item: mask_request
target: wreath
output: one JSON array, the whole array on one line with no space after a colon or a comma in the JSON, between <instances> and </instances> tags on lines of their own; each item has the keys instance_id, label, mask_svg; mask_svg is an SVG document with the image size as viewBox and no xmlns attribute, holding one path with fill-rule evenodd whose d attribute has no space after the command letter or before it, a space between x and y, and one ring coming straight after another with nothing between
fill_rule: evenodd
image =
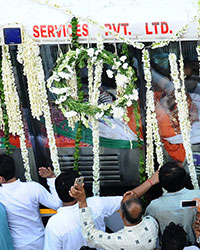
<instances>
[{"instance_id":1,"label":"wreath","mask_svg":"<svg viewBox=\"0 0 200 250\"><path fill-rule=\"evenodd\" d=\"M52 75L48 80L47 85L49 89L55 96L55 103L58 104L63 113L66 118L77 117L78 120L82 120L84 125L87 126L88 117L94 117L99 118L105 115L109 115L121 120L129 121L128 120L126 108L130 106L138 100L138 92L135 85L136 78L134 69L126 62L127 57L124 55L120 57L104 49L94 48L87 48L81 47L69 51L64 55L63 55L57 60L57 64ZM106 70L106 72L109 78L115 78L116 86L116 100L111 103L105 103L97 104L93 103L91 96L93 91L95 91L95 80L98 74L102 75L103 65L100 69L99 72L95 71L99 64L107 64L110 69ZM94 72L89 80L89 101L83 101L83 93L80 94L79 82L81 81L79 75L80 69L86 67ZM88 73L88 78L89 78L89 71ZM93 88L91 92L91 88Z\"/></svg>"}]
</instances>

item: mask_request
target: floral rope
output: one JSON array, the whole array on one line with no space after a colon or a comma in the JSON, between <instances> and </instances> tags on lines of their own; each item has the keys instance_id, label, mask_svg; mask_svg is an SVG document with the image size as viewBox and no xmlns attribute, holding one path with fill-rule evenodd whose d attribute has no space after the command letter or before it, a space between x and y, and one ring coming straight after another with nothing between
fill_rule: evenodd
<instances>
[{"instance_id":1,"label":"floral rope","mask_svg":"<svg viewBox=\"0 0 200 250\"><path fill-rule=\"evenodd\" d=\"M27 181L30 181L31 179L30 169L29 165L28 152L26 145L26 141L24 132L24 128L22 120L22 115L20 109L20 103L18 94L16 89L14 76L13 73L8 46L2 46L2 75L4 90L5 97L5 101L8 118L9 132L15 135L15 134L19 135L21 152L25 170L25 177Z\"/></svg>"},{"instance_id":2,"label":"floral rope","mask_svg":"<svg viewBox=\"0 0 200 250\"><path fill-rule=\"evenodd\" d=\"M199 76L200 74L200 46L199 44L196 48L197 54L199 65Z\"/></svg>"},{"instance_id":3,"label":"floral rope","mask_svg":"<svg viewBox=\"0 0 200 250\"><path fill-rule=\"evenodd\" d=\"M50 107L49 109L48 98L47 93L45 85L44 74L42 63L42 61L39 55L40 51L38 45L34 42L30 36L24 33L24 42L19 46L18 53L18 61L24 65L24 73L27 77L28 87L28 91L31 105L31 109L33 117L39 119L42 114L44 115L47 133L49 144L51 158L55 173L57 176L60 172L60 170L58 158L58 154L54 135L53 126L51 120Z\"/></svg>"},{"instance_id":4,"label":"floral rope","mask_svg":"<svg viewBox=\"0 0 200 250\"><path fill-rule=\"evenodd\" d=\"M188 127L188 119L187 114L188 116L188 110L186 113L185 110L187 104L185 102L186 98L182 96L182 92L180 91L181 87L181 84L179 79L179 75L177 61L176 56L173 52L169 56L169 60L171 72L171 76L174 84L175 90L175 96L178 109L178 114L180 125L181 132L183 140L183 144L185 149L187 162L188 162L188 167L193 185L195 189L199 189L198 181L197 178L194 164L193 160L193 156L191 146L189 134L190 130L190 127Z\"/></svg>"},{"instance_id":5,"label":"floral rope","mask_svg":"<svg viewBox=\"0 0 200 250\"><path fill-rule=\"evenodd\" d=\"M0 99L0 129L4 129L4 124L3 115L2 104Z\"/></svg>"},{"instance_id":6,"label":"floral rope","mask_svg":"<svg viewBox=\"0 0 200 250\"><path fill-rule=\"evenodd\" d=\"M157 160L159 164L159 168L162 166L164 161L163 156L162 145L159 132L158 124L155 111L154 92L151 90L152 86L152 78L150 68L150 59L148 50L144 49L143 52L142 59L144 66L144 76L146 83L146 98L147 108L146 115L147 133L146 131L147 137L147 144L146 165L146 171L149 177L153 174L154 170L154 159L153 155L154 149L153 144L153 140L155 141L156 149Z\"/></svg>"},{"instance_id":7,"label":"floral rope","mask_svg":"<svg viewBox=\"0 0 200 250\"><path fill-rule=\"evenodd\" d=\"M92 169L93 169L93 193L95 196L99 196L100 192L99 193L100 188L100 184L99 179L100 179L99 152L99 129L98 118L95 117L91 119L92 123L92 127L93 145L93 151L94 157ZM90 99L92 104L97 105L98 103L100 93L99 88L101 84L101 78L103 67L103 63L102 61L98 61L95 68L95 74L93 90L92 95Z\"/></svg>"},{"instance_id":8,"label":"floral rope","mask_svg":"<svg viewBox=\"0 0 200 250\"><path fill-rule=\"evenodd\" d=\"M94 197L95 196L99 196L100 192L100 174L99 157L99 129L98 120L94 119L93 118L91 123L92 125L93 147L93 154L94 156L92 170L93 168L93 184L92 189Z\"/></svg>"},{"instance_id":9,"label":"floral rope","mask_svg":"<svg viewBox=\"0 0 200 250\"><path fill-rule=\"evenodd\" d=\"M200 0L198 0L198 10L197 23L198 21L197 26L197 35L200 36Z\"/></svg>"}]
</instances>

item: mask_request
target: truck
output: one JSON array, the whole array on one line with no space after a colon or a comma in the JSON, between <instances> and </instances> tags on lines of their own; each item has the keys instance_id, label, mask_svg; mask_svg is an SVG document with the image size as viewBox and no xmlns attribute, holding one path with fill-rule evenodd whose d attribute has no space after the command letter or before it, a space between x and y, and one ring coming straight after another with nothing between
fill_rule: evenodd
<instances>
[{"instance_id":1,"label":"truck","mask_svg":"<svg viewBox=\"0 0 200 250\"><path fill-rule=\"evenodd\" d=\"M190 173L194 188L198 188L200 169L200 94L199 62L200 58L199 35L200 29L199 25L200 7L199 1L175 0L148 0L104 1L80 0L76 1L65 0L6 0L0 0L1 6L0 13L1 33L0 37L2 66L1 89L1 129L0 148L1 152L11 152L17 164L17 176L24 180L35 180L45 185L44 181L38 175L38 168L42 166L52 166L57 174L69 168L78 169L85 178L86 187L96 195L120 194L137 185L167 161L176 161ZM13 89L8 89L12 83ZM16 118L13 113L18 114Z\"/></svg>"}]
</instances>

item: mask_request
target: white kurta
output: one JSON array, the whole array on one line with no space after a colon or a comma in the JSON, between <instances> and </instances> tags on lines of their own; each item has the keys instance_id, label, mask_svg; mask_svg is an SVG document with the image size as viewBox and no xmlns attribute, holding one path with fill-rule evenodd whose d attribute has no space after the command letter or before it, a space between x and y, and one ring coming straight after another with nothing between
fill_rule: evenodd
<instances>
[{"instance_id":1,"label":"white kurta","mask_svg":"<svg viewBox=\"0 0 200 250\"><path fill-rule=\"evenodd\" d=\"M44 250L77 250L81 248L81 246L88 245L82 234L80 223L79 210L78 203L72 206L66 206L58 209L57 214L52 216L49 220L46 227L45 232L45 245ZM105 231L105 227L104 218L109 216L119 209L122 196L116 196L114 197L91 197L87 199L88 206L91 208L96 227L100 230Z\"/></svg>"},{"instance_id":2,"label":"white kurta","mask_svg":"<svg viewBox=\"0 0 200 250\"><path fill-rule=\"evenodd\" d=\"M53 209L57 209L62 205L61 201L58 197L55 188L54 184L55 178L47 179L47 181L50 188L51 194L40 184L34 181L30 182L21 182L20 180L16 180L15 182L4 184L0 188L0 201L5 205L8 217L9 226L14 243L15 249L26 250L31 250L35 249L39 250L43 250L44 232L44 227L40 216L39 207L39 202L45 206Z\"/></svg>"}]
</instances>

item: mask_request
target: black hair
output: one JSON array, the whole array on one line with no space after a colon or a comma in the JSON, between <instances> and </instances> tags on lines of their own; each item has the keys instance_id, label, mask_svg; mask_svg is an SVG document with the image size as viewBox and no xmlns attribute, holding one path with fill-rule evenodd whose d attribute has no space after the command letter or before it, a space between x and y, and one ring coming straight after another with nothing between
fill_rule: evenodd
<instances>
[{"instance_id":1,"label":"black hair","mask_svg":"<svg viewBox=\"0 0 200 250\"><path fill-rule=\"evenodd\" d=\"M162 237L161 250L183 250L186 244L186 233L182 226L182 225L176 224L172 222L170 222L168 226L167 225L163 233Z\"/></svg>"},{"instance_id":2,"label":"black hair","mask_svg":"<svg viewBox=\"0 0 200 250\"><path fill-rule=\"evenodd\" d=\"M14 176L15 178L15 163L12 157L5 154L1 154L3 155L0 155L0 176L4 177L6 181L7 181L13 178Z\"/></svg>"},{"instance_id":3,"label":"black hair","mask_svg":"<svg viewBox=\"0 0 200 250\"><path fill-rule=\"evenodd\" d=\"M159 179L161 186L169 192L175 192L180 190L184 187L186 175L186 172L184 168L177 166L179 165L173 162L168 162L161 167L159 173Z\"/></svg>"},{"instance_id":4,"label":"black hair","mask_svg":"<svg viewBox=\"0 0 200 250\"><path fill-rule=\"evenodd\" d=\"M55 183L56 190L60 199L64 202L69 202L74 201L74 197L73 199L69 194L69 191L72 185L73 187L74 183L74 182L77 177L80 177L80 174L76 171L74 171L71 169L68 170L64 172L66 173L62 173L56 178Z\"/></svg>"},{"instance_id":5,"label":"black hair","mask_svg":"<svg viewBox=\"0 0 200 250\"><path fill-rule=\"evenodd\" d=\"M132 224L136 224L137 223L141 220L143 212L143 209L141 200L138 198L134 198L136 197L132 198L131 198L125 201L126 202L121 202L121 211L124 216L125 220L130 223ZM129 211L130 206L134 203L140 206L141 209L140 210L138 214L133 217Z\"/></svg>"}]
</instances>

